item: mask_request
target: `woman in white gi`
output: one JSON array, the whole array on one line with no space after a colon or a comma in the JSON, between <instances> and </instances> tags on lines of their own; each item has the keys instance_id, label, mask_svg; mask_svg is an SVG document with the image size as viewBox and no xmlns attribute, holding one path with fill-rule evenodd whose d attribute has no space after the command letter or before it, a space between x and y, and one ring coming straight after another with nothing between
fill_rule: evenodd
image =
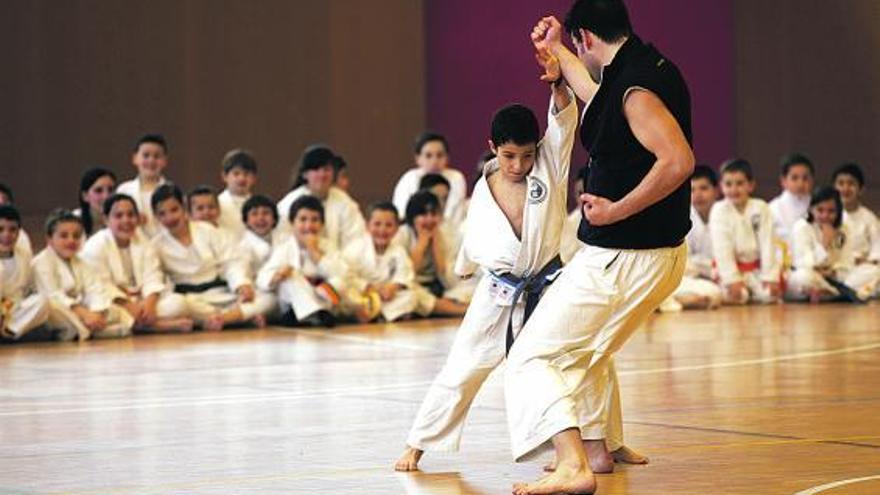
<instances>
[{"instance_id":1,"label":"woman in white gi","mask_svg":"<svg viewBox=\"0 0 880 495\"><path fill-rule=\"evenodd\" d=\"M853 293L858 300L865 301L875 293L880 277L880 267L872 264L864 264L856 266L851 245L851 235L841 219L843 209L839 193L831 187L823 187L816 191L811 198L807 218L796 222L792 232L793 268L788 277L787 296L794 300L808 300L813 303L847 297Z\"/></svg>"},{"instance_id":2,"label":"woman in white gi","mask_svg":"<svg viewBox=\"0 0 880 495\"><path fill-rule=\"evenodd\" d=\"M151 241L158 254L164 271L174 285L175 292L185 296L190 313L206 330L220 330L226 325L249 323L260 328L265 325L265 314L273 308L271 299L254 290L253 283L247 276L246 262L235 254L234 248L215 227L205 222L189 221L185 211L182 191L171 183L157 188L151 199L153 211L162 227L157 235Z\"/></svg>"},{"instance_id":3,"label":"woman in white gi","mask_svg":"<svg viewBox=\"0 0 880 495\"><path fill-rule=\"evenodd\" d=\"M39 332L31 332L44 324L49 316L50 307L48 299L42 294L36 293L30 265L31 261L31 252L18 244L21 221L18 211L11 205L1 205L0 210L0 341L18 341L29 340ZM48 335L43 335L32 340L48 340Z\"/></svg>"},{"instance_id":4,"label":"woman in white gi","mask_svg":"<svg viewBox=\"0 0 880 495\"><path fill-rule=\"evenodd\" d=\"M123 194L114 194L106 200L102 214L107 220L107 228L97 232L88 239L81 252L81 256L92 268L97 276L106 282L114 302L126 310L135 320L135 330L146 331L191 331L194 323L189 317L186 299L183 295L174 293L166 285L160 262L154 247L144 239L138 226L140 215L133 197Z\"/></svg>"},{"instance_id":5,"label":"woman in white gi","mask_svg":"<svg viewBox=\"0 0 880 495\"><path fill-rule=\"evenodd\" d=\"M103 211L104 202L116 189L117 178L111 171L98 167L87 170L82 177L79 190L79 207L72 212L82 219L85 233L87 237L98 231L106 226L106 220Z\"/></svg>"},{"instance_id":6,"label":"woman in white gi","mask_svg":"<svg viewBox=\"0 0 880 495\"><path fill-rule=\"evenodd\" d=\"M130 335L135 320L128 312L113 303L108 286L78 254L84 233L81 218L66 210L58 210L49 215L47 222L47 247L33 259L32 266L38 290L52 303L49 319L49 326L60 330L59 338L64 341L76 339L124 337Z\"/></svg>"}]
</instances>

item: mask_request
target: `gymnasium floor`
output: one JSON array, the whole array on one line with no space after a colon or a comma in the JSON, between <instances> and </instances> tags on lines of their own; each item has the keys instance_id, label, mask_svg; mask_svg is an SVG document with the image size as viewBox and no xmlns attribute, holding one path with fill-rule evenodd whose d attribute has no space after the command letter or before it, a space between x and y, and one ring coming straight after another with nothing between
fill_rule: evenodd
<instances>
[{"instance_id":1,"label":"gymnasium floor","mask_svg":"<svg viewBox=\"0 0 880 495\"><path fill-rule=\"evenodd\" d=\"M428 383L441 365L455 332L455 320L436 320L380 326L344 327L329 331L275 329L175 336L150 336L120 341L0 347L0 494L201 494L286 493L395 494L508 494L511 482L535 478L542 463L514 465L510 460L500 381L496 375L476 400L460 454L426 455L419 474L397 474L391 468ZM880 305L864 307L840 306L749 307L657 316L629 342L617 359L623 397L627 443L652 457L649 466L625 466L599 478L599 494L880 494Z\"/></svg>"}]
</instances>

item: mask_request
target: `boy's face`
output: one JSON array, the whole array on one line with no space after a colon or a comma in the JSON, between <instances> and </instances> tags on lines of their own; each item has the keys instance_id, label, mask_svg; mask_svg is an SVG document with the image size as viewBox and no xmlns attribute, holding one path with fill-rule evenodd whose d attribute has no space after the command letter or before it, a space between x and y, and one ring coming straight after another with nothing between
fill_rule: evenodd
<instances>
[{"instance_id":1,"label":"boy's face","mask_svg":"<svg viewBox=\"0 0 880 495\"><path fill-rule=\"evenodd\" d=\"M175 198L170 198L160 202L157 206L155 213L157 219L165 228L172 232L177 231L183 227L187 221L186 214L182 204Z\"/></svg>"},{"instance_id":2,"label":"boy's face","mask_svg":"<svg viewBox=\"0 0 880 495\"><path fill-rule=\"evenodd\" d=\"M386 248L391 242L398 230L398 219L396 214L392 212L384 210L377 210L372 212L367 225L367 229L372 239L375 246L380 249Z\"/></svg>"},{"instance_id":3,"label":"boy's face","mask_svg":"<svg viewBox=\"0 0 880 495\"><path fill-rule=\"evenodd\" d=\"M834 200L828 200L816 204L810 208L813 218L815 223L820 224L832 225L836 220L839 213L837 210Z\"/></svg>"},{"instance_id":4,"label":"boy's face","mask_svg":"<svg viewBox=\"0 0 880 495\"><path fill-rule=\"evenodd\" d=\"M124 200L118 200L112 206L107 220L107 224L113 235L117 240L126 241L130 241L134 235L139 222L139 216L134 206L130 201Z\"/></svg>"},{"instance_id":5,"label":"boy's face","mask_svg":"<svg viewBox=\"0 0 880 495\"><path fill-rule=\"evenodd\" d=\"M246 222L247 227L256 234L260 236L266 236L273 230L275 221L273 212L270 208L263 206L258 206L249 210L247 215Z\"/></svg>"},{"instance_id":6,"label":"boy's face","mask_svg":"<svg viewBox=\"0 0 880 495\"><path fill-rule=\"evenodd\" d=\"M834 181L834 186L840 194L844 207L849 208L858 206L860 199L862 188L856 178L848 174L838 174Z\"/></svg>"},{"instance_id":7,"label":"boy's face","mask_svg":"<svg viewBox=\"0 0 880 495\"><path fill-rule=\"evenodd\" d=\"M87 203L92 211L99 212L103 211L103 205L107 198L114 193L116 184L112 177L108 176L102 176L92 184L88 190L82 193L82 200Z\"/></svg>"},{"instance_id":8,"label":"boy's face","mask_svg":"<svg viewBox=\"0 0 880 495\"><path fill-rule=\"evenodd\" d=\"M422 146L420 151L415 157L417 166L428 173L437 173L448 167L448 153L442 141L429 141Z\"/></svg>"},{"instance_id":9,"label":"boy's face","mask_svg":"<svg viewBox=\"0 0 880 495\"><path fill-rule=\"evenodd\" d=\"M333 184L334 178L334 170L332 165L328 163L316 169L306 171L303 175L310 191L318 197L325 197Z\"/></svg>"},{"instance_id":10,"label":"boy's face","mask_svg":"<svg viewBox=\"0 0 880 495\"><path fill-rule=\"evenodd\" d=\"M716 200L718 191L707 178L697 178L692 180L691 181L691 202L695 209L700 212L708 212L711 207Z\"/></svg>"},{"instance_id":11,"label":"boy's face","mask_svg":"<svg viewBox=\"0 0 880 495\"><path fill-rule=\"evenodd\" d=\"M350 178L348 174L347 169L343 168L336 174L335 183L336 186L344 191L348 192L350 187Z\"/></svg>"},{"instance_id":12,"label":"boy's face","mask_svg":"<svg viewBox=\"0 0 880 495\"><path fill-rule=\"evenodd\" d=\"M505 143L497 147L493 145L492 149L496 154L500 172L508 180L514 182L522 182L531 171L535 163L536 151L536 144L520 145L513 143Z\"/></svg>"},{"instance_id":13,"label":"boy's face","mask_svg":"<svg viewBox=\"0 0 880 495\"><path fill-rule=\"evenodd\" d=\"M83 231L82 227L78 222L70 221L66 221L56 225L53 233L49 236L48 243L58 256L65 260L69 260L73 258L79 250L81 243Z\"/></svg>"},{"instance_id":14,"label":"boy's face","mask_svg":"<svg viewBox=\"0 0 880 495\"><path fill-rule=\"evenodd\" d=\"M200 194L189 198L190 216L193 220L201 221L205 221L217 226L219 215L219 205L215 196L208 194Z\"/></svg>"},{"instance_id":15,"label":"boy's face","mask_svg":"<svg viewBox=\"0 0 880 495\"><path fill-rule=\"evenodd\" d=\"M222 179L228 190L233 194L239 196L246 196L251 194L252 190L256 183L256 174L240 167L233 167L230 171L223 174Z\"/></svg>"},{"instance_id":16,"label":"boy's face","mask_svg":"<svg viewBox=\"0 0 880 495\"><path fill-rule=\"evenodd\" d=\"M781 187L792 194L799 196L806 196L811 194L814 180L809 168L806 164L795 164L790 167L787 174L781 177Z\"/></svg>"},{"instance_id":17,"label":"boy's face","mask_svg":"<svg viewBox=\"0 0 880 495\"><path fill-rule=\"evenodd\" d=\"M156 143L151 143L147 142L140 145L134 154L132 160L133 164L139 170L139 175L149 179L158 179L161 175L163 170L167 165L167 156L163 147Z\"/></svg>"},{"instance_id":18,"label":"boy's face","mask_svg":"<svg viewBox=\"0 0 880 495\"><path fill-rule=\"evenodd\" d=\"M731 201L737 206L743 206L752 194L755 185L754 181L749 180L744 173L737 171L722 174L721 183L722 192L725 198Z\"/></svg>"},{"instance_id":19,"label":"boy's face","mask_svg":"<svg viewBox=\"0 0 880 495\"><path fill-rule=\"evenodd\" d=\"M319 212L315 210L311 210L306 208L300 208L297 212L294 218L291 222L295 236L299 242L309 236L321 234L320 233L323 228L323 221Z\"/></svg>"},{"instance_id":20,"label":"boy's face","mask_svg":"<svg viewBox=\"0 0 880 495\"><path fill-rule=\"evenodd\" d=\"M445 207L448 199L449 193L449 188L444 184L437 184L432 187L428 190L432 193L438 198L440 205L440 210L445 212Z\"/></svg>"},{"instance_id":21,"label":"boy's face","mask_svg":"<svg viewBox=\"0 0 880 495\"><path fill-rule=\"evenodd\" d=\"M0 256L8 257L12 254L18 239L20 229L20 225L15 221L8 219L0 219Z\"/></svg>"},{"instance_id":22,"label":"boy's face","mask_svg":"<svg viewBox=\"0 0 880 495\"><path fill-rule=\"evenodd\" d=\"M4 193L0 191L0 206L2 206L11 205L12 203L11 199Z\"/></svg>"}]
</instances>

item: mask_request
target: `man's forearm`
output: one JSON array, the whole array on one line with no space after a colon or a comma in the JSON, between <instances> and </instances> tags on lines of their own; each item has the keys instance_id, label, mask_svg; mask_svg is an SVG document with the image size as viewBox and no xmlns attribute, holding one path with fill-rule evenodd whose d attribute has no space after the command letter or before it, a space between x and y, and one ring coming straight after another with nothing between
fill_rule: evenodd
<instances>
[{"instance_id":1,"label":"man's forearm","mask_svg":"<svg viewBox=\"0 0 880 495\"><path fill-rule=\"evenodd\" d=\"M673 193L684 181L688 180L693 170L694 164L694 156L690 153L673 159L658 159L649 172L638 185L624 197L615 203L615 216L618 221L628 218L642 211Z\"/></svg>"}]
</instances>

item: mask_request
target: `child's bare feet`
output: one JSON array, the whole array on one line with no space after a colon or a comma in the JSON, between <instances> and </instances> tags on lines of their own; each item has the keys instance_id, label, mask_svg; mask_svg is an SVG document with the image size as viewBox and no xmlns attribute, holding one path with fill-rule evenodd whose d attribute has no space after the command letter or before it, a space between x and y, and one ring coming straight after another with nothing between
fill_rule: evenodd
<instances>
[{"instance_id":1,"label":"child's bare feet","mask_svg":"<svg viewBox=\"0 0 880 495\"><path fill-rule=\"evenodd\" d=\"M395 464L395 471L409 472L418 470L418 463L424 452L422 450L407 446L404 452Z\"/></svg>"},{"instance_id":2,"label":"child's bare feet","mask_svg":"<svg viewBox=\"0 0 880 495\"><path fill-rule=\"evenodd\" d=\"M626 446L623 446L615 450L610 453L613 460L617 463L643 465L649 463L649 458L633 450Z\"/></svg>"},{"instance_id":3,"label":"child's bare feet","mask_svg":"<svg viewBox=\"0 0 880 495\"><path fill-rule=\"evenodd\" d=\"M217 314L207 317L202 324L204 330L211 332L222 331L224 324L224 318L222 314Z\"/></svg>"},{"instance_id":4,"label":"child's bare feet","mask_svg":"<svg viewBox=\"0 0 880 495\"><path fill-rule=\"evenodd\" d=\"M530 495L563 493L568 494L593 494L596 489L596 478L586 465L576 465L560 464L552 473L532 483L518 483L513 486L512 494L517 495Z\"/></svg>"},{"instance_id":5,"label":"child's bare feet","mask_svg":"<svg viewBox=\"0 0 880 495\"><path fill-rule=\"evenodd\" d=\"M262 328L266 327L267 321L266 322L266 317L263 315L258 315L254 317L251 320L252 325L256 328Z\"/></svg>"}]
</instances>

